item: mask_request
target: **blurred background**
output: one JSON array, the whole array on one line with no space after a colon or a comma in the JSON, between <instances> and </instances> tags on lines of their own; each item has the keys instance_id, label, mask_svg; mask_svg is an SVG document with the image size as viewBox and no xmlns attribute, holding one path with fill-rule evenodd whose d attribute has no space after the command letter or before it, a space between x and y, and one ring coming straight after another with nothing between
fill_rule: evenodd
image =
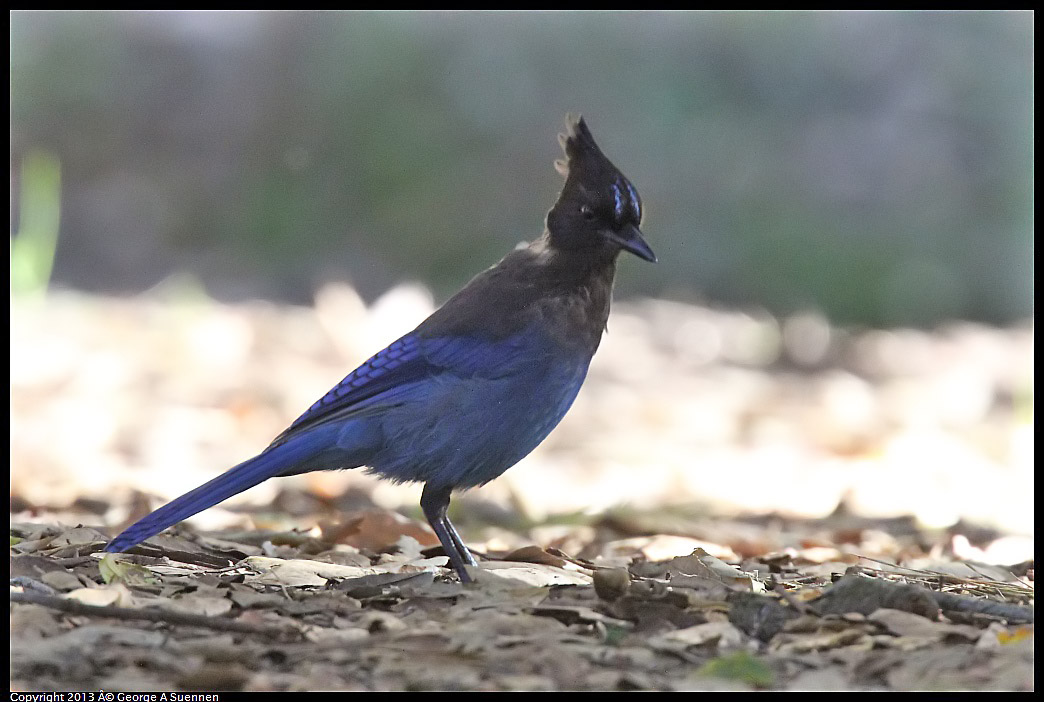
<instances>
[{"instance_id":1,"label":"blurred background","mask_svg":"<svg viewBox=\"0 0 1044 702\"><path fill-rule=\"evenodd\" d=\"M937 525L967 517L1029 534L1032 530L1032 354L1033 16L1030 12L818 13L24 12L11 13L11 142L13 497L18 508L69 506L77 498L125 500L131 487L168 499L252 454L357 363L410 328L473 275L539 232L562 181L552 168L566 112L583 113L603 149L637 187L646 206L644 230L661 263L622 262L609 334L573 414L535 455L482 493L529 514L676 499L709 499L729 507L827 514L843 500L866 512L914 514ZM359 473L311 480L357 480ZM101 511L110 522L127 514Z\"/></svg>"},{"instance_id":2,"label":"blurred background","mask_svg":"<svg viewBox=\"0 0 1044 702\"><path fill-rule=\"evenodd\" d=\"M776 314L815 308L836 321L875 325L928 324L956 317L1004 324L1031 314L1033 29L1031 13L515 13L17 12L12 15L12 172L15 191L24 188L26 157L45 155L60 164L62 217L52 279L63 286L108 293L140 293L175 273L190 273L218 300L266 298L307 304L321 282L349 279L368 300L404 278L426 281L441 299L517 243L537 236L561 183L551 167L566 112L583 112L605 150L635 183L647 204L645 228L663 263L656 267L626 266L620 293L763 307Z\"/></svg>"}]
</instances>

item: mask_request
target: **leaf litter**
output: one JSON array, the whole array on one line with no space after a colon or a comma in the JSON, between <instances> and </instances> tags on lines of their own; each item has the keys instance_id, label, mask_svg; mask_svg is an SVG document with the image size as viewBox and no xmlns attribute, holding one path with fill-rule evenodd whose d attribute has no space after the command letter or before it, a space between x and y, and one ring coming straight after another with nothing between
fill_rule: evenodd
<instances>
[{"instance_id":1,"label":"leaf litter","mask_svg":"<svg viewBox=\"0 0 1044 702\"><path fill-rule=\"evenodd\" d=\"M1032 581L995 567L985 572L905 568L851 555L831 573L810 574L799 551L724 561L701 549L665 560L648 560L633 540L631 561L620 568L620 540L591 544L583 558L533 546L485 555L470 586L457 583L438 547L423 549L411 535L387 536L395 546L383 552L337 544L291 539L298 545L241 544L225 533L156 537L127 554L103 554L97 530L14 523L11 535L19 540L12 561L12 686L24 689L224 689L249 691L451 689L471 690L898 689L1032 689ZM87 558L68 559L70 545ZM601 565L598 548L608 554L611 565Z\"/></svg>"},{"instance_id":2,"label":"leaf litter","mask_svg":"<svg viewBox=\"0 0 1044 702\"><path fill-rule=\"evenodd\" d=\"M327 309L348 292L319 295L315 311L264 306L200 306L55 295L40 309L13 305L11 596L11 687L26 690L492 690L1033 689L1033 563L1024 526L1032 522L1032 399L1032 327L996 331L963 323L934 332L831 331L831 344L818 364L797 364L781 346L775 362L742 354L742 338L764 349L788 322L654 301L619 306L587 385L570 416L526 464L480 492L455 499L453 517L481 562L471 586L457 583L410 493L399 511L396 488L353 473L317 474L260 488L249 513L233 500L117 556L100 552L114 531L157 506L153 496L173 497L250 454L344 370L389 339L368 337L369 317L346 324L347 308ZM754 510L755 514L668 502L679 491ZM220 357L211 356L206 333L226 331ZM664 372L643 375L635 392L636 357ZM707 334L718 339L717 351L690 347ZM998 529L973 520L996 514Z\"/></svg>"}]
</instances>

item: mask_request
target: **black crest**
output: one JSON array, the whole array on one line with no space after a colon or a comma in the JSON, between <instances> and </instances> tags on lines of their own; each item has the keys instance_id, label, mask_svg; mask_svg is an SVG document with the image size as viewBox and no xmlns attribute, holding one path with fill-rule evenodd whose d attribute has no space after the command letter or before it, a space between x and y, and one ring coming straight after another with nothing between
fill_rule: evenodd
<instances>
[{"instance_id":1,"label":"black crest","mask_svg":"<svg viewBox=\"0 0 1044 702\"><path fill-rule=\"evenodd\" d=\"M632 245L640 235L638 228L642 218L642 202L634 186L602 152L583 117L566 116L567 132L558 137L567 158L555 162L556 169L567 179L555 205L548 214L547 225L552 242L563 249L577 249L606 245L622 248L649 260L656 259L646 245Z\"/></svg>"}]
</instances>

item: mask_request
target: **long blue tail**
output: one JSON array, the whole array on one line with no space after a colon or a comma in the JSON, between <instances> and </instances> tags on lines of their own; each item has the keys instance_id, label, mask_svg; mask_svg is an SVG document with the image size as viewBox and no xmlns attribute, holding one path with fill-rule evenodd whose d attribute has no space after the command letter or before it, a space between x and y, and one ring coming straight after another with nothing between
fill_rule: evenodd
<instances>
[{"instance_id":1,"label":"long blue tail","mask_svg":"<svg viewBox=\"0 0 1044 702\"><path fill-rule=\"evenodd\" d=\"M183 495L139 520L110 542L104 549L109 552L122 552L173 525L232 496L250 488L272 477L293 472L293 468L316 454L316 444L300 436L304 440L292 441L265 452L234 467L223 474Z\"/></svg>"}]
</instances>

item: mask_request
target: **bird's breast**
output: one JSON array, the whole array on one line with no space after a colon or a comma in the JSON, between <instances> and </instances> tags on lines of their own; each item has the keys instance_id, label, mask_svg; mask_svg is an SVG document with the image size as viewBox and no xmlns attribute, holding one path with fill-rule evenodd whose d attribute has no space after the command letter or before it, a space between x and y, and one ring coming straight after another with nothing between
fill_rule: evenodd
<instances>
[{"instance_id":1,"label":"bird's breast","mask_svg":"<svg viewBox=\"0 0 1044 702\"><path fill-rule=\"evenodd\" d=\"M494 479L529 453L557 426L574 401L585 378L590 358L575 354L542 354L510 373L496 377L456 378L445 376L429 381L424 396L386 412L382 419L385 444L371 463L373 470L386 477L399 480L441 483L454 487L472 487Z\"/></svg>"},{"instance_id":2,"label":"bird's breast","mask_svg":"<svg viewBox=\"0 0 1044 702\"><path fill-rule=\"evenodd\" d=\"M568 352L587 357L588 363L597 349L609 315L609 291L590 287L579 287L568 295L552 296L536 301L536 315L549 340L547 341Z\"/></svg>"}]
</instances>

